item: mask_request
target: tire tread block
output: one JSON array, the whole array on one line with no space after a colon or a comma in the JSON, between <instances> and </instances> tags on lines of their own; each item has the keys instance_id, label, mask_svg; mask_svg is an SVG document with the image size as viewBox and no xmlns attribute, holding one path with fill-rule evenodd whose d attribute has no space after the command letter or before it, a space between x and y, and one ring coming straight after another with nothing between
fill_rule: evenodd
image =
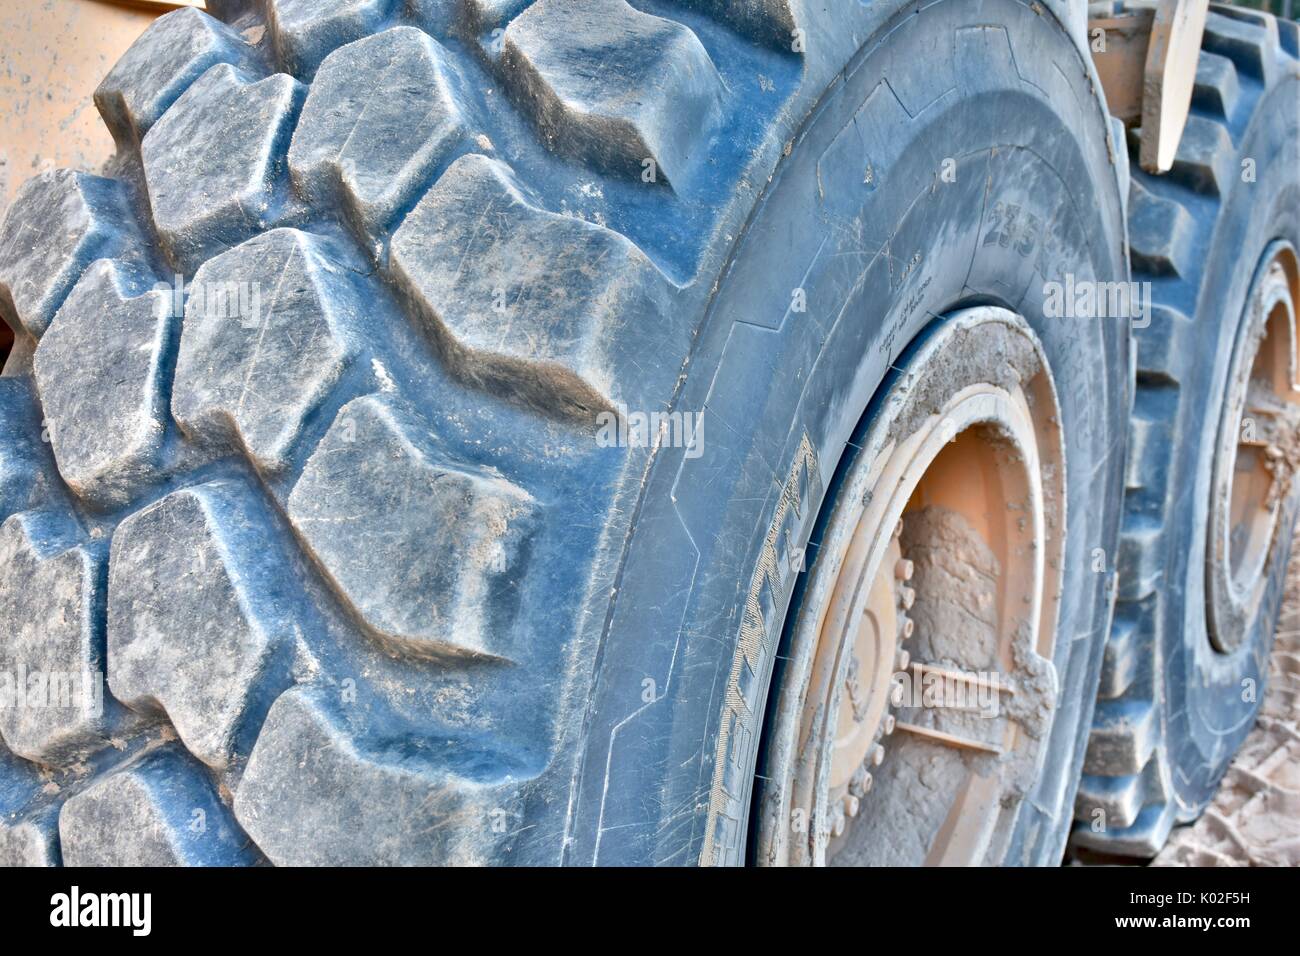
<instances>
[{"instance_id":1,"label":"tire tread block","mask_svg":"<svg viewBox=\"0 0 1300 956\"><path fill-rule=\"evenodd\" d=\"M251 75L261 74L262 69L255 51L232 29L198 9L187 7L172 11L155 20L116 63L94 93L94 101L106 124L119 143L138 145L147 132L186 89L206 71L219 63L228 63Z\"/></svg>"},{"instance_id":2,"label":"tire tread block","mask_svg":"<svg viewBox=\"0 0 1300 956\"><path fill-rule=\"evenodd\" d=\"M508 166L474 153L456 160L394 234L389 269L439 341L444 359L461 378L499 391L559 417L590 421L621 398L631 407L641 388L648 392L677 370L646 369L636 356L673 343L669 283L643 253L622 235L604 227L545 210L523 193ZM437 256L436 250L458 249L456 256Z\"/></svg>"},{"instance_id":3,"label":"tire tread block","mask_svg":"<svg viewBox=\"0 0 1300 956\"><path fill-rule=\"evenodd\" d=\"M54 169L32 178L19 190L0 227L0 317L38 340L87 266L98 258L113 257L142 262L142 244L135 228L125 188L115 180L66 169Z\"/></svg>"},{"instance_id":4,"label":"tire tread block","mask_svg":"<svg viewBox=\"0 0 1300 956\"><path fill-rule=\"evenodd\" d=\"M284 154L305 91L301 85L283 73L259 80L221 62L207 71L189 87L144 137L141 157L154 220L162 245L184 271L274 225L285 213Z\"/></svg>"},{"instance_id":5,"label":"tire tread block","mask_svg":"<svg viewBox=\"0 0 1300 956\"><path fill-rule=\"evenodd\" d=\"M67 766L106 743L107 725L103 680L100 558L77 542L77 531L68 520L44 513L26 512L13 515L0 527L0 657L0 670L26 689L30 706L0 708L0 735L11 750L26 759L52 766Z\"/></svg>"},{"instance_id":6,"label":"tire tread block","mask_svg":"<svg viewBox=\"0 0 1300 956\"><path fill-rule=\"evenodd\" d=\"M1131 183L1129 205L1129 230L1130 256L1134 270L1157 276L1181 276L1189 274L1194 228L1191 216L1181 204L1155 195L1134 179Z\"/></svg>"},{"instance_id":7,"label":"tire tread block","mask_svg":"<svg viewBox=\"0 0 1300 956\"><path fill-rule=\"evenodd\" d=\"M679 184L704 159L703 152L719 117L724 88L714 64L695 34L683 25L639 12L623 0L539 0L506 27L502 63L504 80L533 119L548 147L594 166L631 177L641 177L652 160L656 179Z\"/></svg>"},{"instance_id":8,"label":"tire tread block","mask_svg":"<svg viewBox=\"0 0 1300 956\"><path fill-rule=\"evenodd\" d=\"M1214 113L1226 121L1232 118L1240 93L1235 64L1228 57L1202 50L1198 61L1193 93L1193 105Z\"/></svg>"},{"instance_id":9,"label":"tire tread block","mask_svg":"<svg viewBox=\"0 0 1300 956\"><path fill-rule=\"evenodd\" d=\"M76 495L102 506L124 505L136 491L156 480L166 421L167 362L176 323L171 295L150 289L150 277L114 260L99 260L88 269L54 318L35 352L35 371L53 451L64 480Z\"/></svg>"},{"instance_id":10,"label":"tire tread block","mask_svg":"<svg viewBox=\"0 0 1300 956\"><path fill-rule=\"evenodd\" d=\"M429 429L408 410L383 397L364 396L345 406L308 462L287 503L290 520L342 596L377 637L418 652L503 659L519 656L510 639L515 586L521 575L520 560L536 522L536 503L528 494L490 470L459 465L440 451Z\"/></svg>"},{"instance_id":11,"label":"tire tread block","mask_svg":"<svg viewBox=\"0 0 1300 956\"><path fill-rule=\"evenodd\" d=\"M283 470L310 414L317 409L353 362L361 348L366 311L365 291L346 257L326 241L297 230L279 229L260 235L203 264L192 283L204 295L188 299L173 388L172 409L176 421L191 437L212 445L236 441L258 469L268 473Z\"/></svg>"},{"instance_id":12,"label":"tire tread block","mask_svg":"<svg viewBox=\"0 0 1300 956\"><path fill-rule=\"evenodd\" d=\"M336 708L327 701L330 692L323 688L297 688L284 694L271 709L233 803L237 819L276 865L479 865L489 861L514 810L511 792L537 771L514 756L485 749L482 742L417 732L359 706Z\"/></svg>"},{"instance_id":13,"label":"tire tread block","mask_svg":"<svg viewBox=\"0 0 1300 956\"><path fill-rule=\"evenodd\" d=\"M311 79L324 59L335 49L374 33L397 8L400 0L267 0L267 23L274 47L286 71L304 79Z\"/></svg>"},{"instance_id":14,"label":"tire tread block","mask_svg":"<svg viewBox=\"0 0 1300 956\"><path fill-rule=\"evenodd\" d=\"M1198 192L1219 196L1227 195L1233 175L1240 173L1232 167L1236 151L1227 129L1222 123L1194 114L1189 116L1169 174L1171 178Z\"/></svg>"},{"instance_id":15,"label":"tire tread block","mask_svg":"<svg viewBox=\"0 0 1300 956\"><path fill-rule=\"evenodd\" d=\"M110 686L117 699L144 713L166 712L188 750L210 767L225 769L237 751L241 728L252 718L265 714L275 696L288 685L287 659L296 639L302 639L302 603L287 572L294 565L276 536L270 516L234 481L216 481L175 492L123 522L114 536L109 568L108 673Z\"/></svg>"},{"instance_id":16,"label":"tire tread block","mask_svg":"<svg viewBox=\"0 0 1300 956\"><path fill-rule=\"evenodd\" d=\"M102 778L64 803L58 822L64 864L71 866L238 866L261 862L201 767L174 745L152 750L133 763Z\"/></svg>"},{"instance_id":17,"label":"tire tread block","mask_svg":"<svg viewBox=\"0 0 1300 956\"><path fill-rule=\"evenodd\" d=\"M1272 16L1241 16L1252 12L1229 7L1215 7L1207 19L1203 41L1203 49L1225 56L1232 60L1242 72L1265 85L1271 85L1277 69L1276 62L1279 39L1277 22Z\"/></svg>"},{"instance_id":18,"label":"tire tread block","mask_svg":"<svg viewBox=\"0 0 1300 956\"><path fill-rule=\"evenodd\" d=\"M287 158L296 187L318 205L325 203L333 193L342 193L347 209L364 234L373 239L424 187L452 149L468 136L469 128L457 73L443 46L412 27L398 27L338 49L324 61L309 91ZM371 78L363 86L356 83L358 75Z\"/></svg>"},{"instance_id":19,"label":"tire tread block","mask_svg":"<svg viewBox=\"0 0 1300 956\"><path fill-rule=\"evenodd\" d=\"M1084 773L1090 775L1121 776L1141 773L1156 746L1159 732L1159 715L1155 704L1148 700L1119 699L1098 702L1093 728L1084 764Z\"/></svg>"}]
</instances>

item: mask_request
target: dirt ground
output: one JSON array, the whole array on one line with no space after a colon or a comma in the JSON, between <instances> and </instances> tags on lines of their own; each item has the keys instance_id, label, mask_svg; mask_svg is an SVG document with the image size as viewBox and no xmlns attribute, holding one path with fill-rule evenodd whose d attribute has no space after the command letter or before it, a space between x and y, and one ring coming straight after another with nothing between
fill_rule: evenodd
<instances>
[{"instance_id":1,"label":"dirt ground","mask_svg":"<svg viewBox=\"0 0 1300 956\"><path fill-rule=\"evenodd\" d=\"M29 178L49 168L64 166L97 172L112 153L113 142L93 103L90 95L113 64L158 13L112 3L77 0L0 0L0 218L19 187Z\"/></svg>"},{"instance_id":2,"label":"dirt ground","mask_svg":"<svg viewBox=\"0 0 1300 956\"><path fill-rule=\"evenodd\" d=\"M1300 866L1300 540L1296 541L1288 574L1287 591L1279 621L1268 686L1258 722L1230 768L1213 803L1194 825L1176 829L1153 866Z\"/></svg>"}]
</instances>

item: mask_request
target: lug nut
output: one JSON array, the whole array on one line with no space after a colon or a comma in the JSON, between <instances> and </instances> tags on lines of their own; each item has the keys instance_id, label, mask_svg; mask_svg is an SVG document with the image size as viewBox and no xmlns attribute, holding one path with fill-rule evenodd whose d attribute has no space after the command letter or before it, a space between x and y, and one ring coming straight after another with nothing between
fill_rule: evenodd
<instances>
[{"instance_id":1,"label":"lug nut","mask_svg":"<svg viewBox=\"0 0 1300 956\"><path fill-rule=\"evenodd\" d=\"M905 610L909 610L913 606L915 599L915 590L909 587L902 587L901 592L902 605Z\"/></svg>"},{"instance_id":2,"label":"lug nut","mask_svg":"<svg viewBox=\"0 0 1300 956\"><path fill-rule=\"evenodd\" d=\"M914 571L914 565L912 561L904 558L899 560L895 566L895 575L898 580L904 581L908 581L913 577Z\"/></svg>"},{"instance_id":3,"label":"lug nut","mask_svg":"<svg viewBox=\"0 0 1300 956\"><path fill-rule=\"evenodd\" d=\"M867 772L864 765L859 765L854 772L848 786L849 792L855 796L860 797L865 794L865 779Z\"/></svg>"},{"instance_id":4,"label":"lug nut","mask_svg":"<svg viewBox=\"0 0 1300 956\"><path fill-rule=\"evenodd\" d=\"M862 783L862 791L864 795L871 791L874 781L874 779L871 773L865 771Z\"/></svg>"},{"instance_id":5,"label":"lug nut","mask_svg":"<svg viewBox=\"0 0 1300 956\"><path fill-rule=\"evenodd\" d=\"M910 656L907 650L901 648L898 652L896 662L896 671L907 671L910 661Z\"/></svg>"},{"instance_id":6,"label":"lug nut","mask_svg":"<svg viewBox=\"0 0 1300 956\"><path fill-rule=\"evenodd\" d=\"M895 682L890 693L890 701L893 706L897 707L902 705L904 694L904 688L901 682Z\"/></svg>"},{"instance_id":7,"label":"lug nut","mask_svg":"<svg viewBox=\"0 0 1300 956\"><path fill-rule=\"evenodd\" d=\"M844 798L844 807L845 811L849 817L856 817L860 807L860 802L858 798L851 794L847 794Z\"/></svg>"},{"instance_id":8,"label":"lug nut","mask_svg":"<svg viewBox=\"0 0 1300 956\"><path fill-rule=\"evenodd\" d=\"M841 836L844 832L846 824L843 808L837 807L834 816L832 824L832 835L837 838Z\"/></svg>"},{"instance_id":9,"label":"lug nut","mask_svg":"<svg viewBox=\"0 0 1300 956\"><path fill-rule=\"evenodd\" d=\"M905 618L903 622L902 631L903 640L910 638L914 632L915 626L914 621L909 618Z\"/></svg>"},{"instance_id":10,"label":"lug nut","mask_svg":"<svg viewBox=\"0 0 1300 956\"><path fill-rule=\"evenodd\" d=\"M901 517L896 523L893 532L893 537L898 539L901 535L903 524Z\"/></svg>"},{"instance_id":11,"label":"lug nut","mask_svg":"<svg viewBox=\"0 0 1300 956\"><path fill-rule=\"evenodd\" d=\"M869 756L870 763L874 766L879 767L883 761L885 753L883 746L876 744L871 750Z\"/></svg>"},{"instance_id":12,"label":"lug nut","mask_svg":"<svg viewBox=\"0 0 1300 956\"><path fill-rule=\"evenodd\" d=\"M894 715L890 714L886 714L883 721L884 735L890 735L895 731L896 721Z\"/></svg>"}]
</instances>

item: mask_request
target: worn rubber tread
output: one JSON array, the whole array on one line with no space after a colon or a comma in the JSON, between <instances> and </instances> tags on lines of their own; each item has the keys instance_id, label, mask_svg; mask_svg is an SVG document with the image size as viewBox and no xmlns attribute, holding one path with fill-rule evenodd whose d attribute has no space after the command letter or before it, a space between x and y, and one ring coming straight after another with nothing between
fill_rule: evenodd
<instances>
[{"instance_id":1,"label":"worn rubber tread","mask_svg":"<svg viewBox=\"0 0 1300 956\"><path fill-rule=\"evenodd\" d=\"M305 92L301 84L288 75L252 76L227 63L218 63L196 80L148 131L141 145L141 158L154 223L166 253L184 270L191 270L209 258L275 224L283 214L287 177L284 172L284 153ZM192 183L198 176L205 180L205 189L194 189Z\"/></svg>"},{"instance_id":2,"label":"worn rubber tread","mask_svg":"<svg viewBox=\"0 0 1300 956\"><path fill-rule=\"evenodd\" d=\"M697 35L683 25L639 12L624 0L540 0L511 22L504 35L503 76L535 121L548 146L587 163L629 176L649 176L673 184L688 178L700 161L700 150L721 117L722 80ZM601 71L573 67L591 61L601 62ZM635 98L625 96L629 86L639 90Z\"/></svg>"},{"instance_id":3,"label":"worn rubber tread","mask_svg":"<svg viewBox=\"0 0 1300 956\"><path fill-rule=\"evenodd\" d=\"M1177 276L1188 273L1192 251L1189 244L1193 230L1191 218L1186 209L1175 202L1155 196L1135 181L1130 191L1129 204L1130 256L1135 267L1153 276Z\"/></svg>"},{"instance_id":4,"label":"worn rubber tread","mask_svg":"<svg viewBox=\"0 0 1300 956\"><path fill-rule=\"evenodd\" d=\"M0 316L15 330L39 339L86 267L95 259L112 257L135 261L141 260L141 241L132 219L126 190L120 181L65 169L56 169L39 175L23 185L10 206L0 227Z\"/></svg>"},{"instance_id":5,"label":"worn rubber tread","mask_svg":"<svg viewBox=\"0 0 1300 956\"><path fill-rule=\"evenodd\" d=\"M59 815L61 853L65 864L72 866L223 866L254 865L261 856L239 829L208 778L183 749L172 745L149 751L135 761L103 777L65 802ZM121 839L122 832L131 833L131 839Z\"/></svg>"},{"instance_id":6,"label":"worn rubber tread","mask_svg":"<svg viewBox=\"0 0 1300 956\"><path fill-rule=\"evenodd\" d=\"M63 173L44 185L75 197L88 237L77 247L39 252L59 271L35 297L19 284L14 321L39 333L55 318L47 348L35 348L36 379L56 441L41 457L21 437L0 443L0 480L11 536L42 562L81 568L81 641L107 647L108 688L139 715L115 709L113 727L175 726L180 741L119 762L108 774L74 780L59 806L31 804L4 827L6 854L34 863L238 863L258 860L236 818L262 837L277 863L307 859L277 842L284 805L258 796L272 786L301 792L302 775L270 776L299 765L307 726L279 735L293 700L323 700L329 693L276 695L350 655L400 662L367 666L456 669L472 661L535 665L538 651L501 642L525 628L512 622L542 504L491 467L458 459L430 422L406 409L379 354L407 364L414 339L380 331L371 244L440 173L444 193L457 188L456 174L442 174L451 150L464 150L476 123L459 68L435 38L407 27L371 36L391 15L392 3L335 4L327 8L277 3L267 23L272 60L322 90L319 110L294 78L265 73L266 49L247 46L249 15L228 27L190 10L158 22L100 87L100 109L144 184L143 204L133 207L125 185ZM491 160L491 192L457 197L471 217L502 210L501 226L524 230L539 256L578 242L604 263L600 273L576 271L565 293L590 302L573 335L488 344L525 383L506 389L551 417L572 418L575 391L592 410L671 386L671 370L621 374L617 311L659 313L650 336L665 336L672 284L642 252L613 229L552 212L501 163ZM452 123L443 132L410 125L406 109L366 114L368 139L408 135L409 151L348 154L330 130L341 101L328 87L358 73L353 50L391 51L393 38L409 45L431 69L415 85L442 84ZM544 723L499 745L464 729L460 749L430 751L420 798L438 818L468 800L487 815L511 804L519 784L536 776ZM101 394L98 366L75 365L88 314L101 306L137 324L114 339L141 368L114 381L131 413L98 430L76 403ZM383 754L406 718L392 713L361 735L352 716L339 724L335 705L328 735L355 765L336 779L343 800L372 773L378 799L392 784ZM148 505L149 490L178 467L176 440L190 461L241 459L272 484L269 504L245 477L190 484ZM63 485L105 517L113 548L86 551L71 523L57 534L25 508L64 496ZM495 825L446 838L402 839L402 862L487 860L501 842ZM28 758L61 761L105 743L99 724L10 735ZM453 370L482 386L486 377L456 360L480 342L462 321L469 301L454 294L419 312L458 331L444 350ZM313 860L395 862L378 826L366 833L333 829ZM155 291L134 221L136 208L145 210L160 247L154 260L197 271L176 291ZM340 205L363 243L360 257L342 239L275 225ZM0 392L29 436L39 421L35 390L16 379L0 379ZM689 29L626 9L620 14L667 32L707 71L714 69ZM198 805L217 825L217 843L196 847L179 812ZM466 693L463 679L430 687L449 729ZM457 19L512 20L528 5L466 4ZM400 176L396 190L372 194L354 178L360 165L383 159L377 177ZM402 571L411 553L426 554L427 569L396 587L373 587ZM44 195L10 212L9 237L50 204ZM320 613L333 621L324 634L359 630L340 651L320 646ZM318 421L340 392L356 394L326 432ZM439 548L391 537L401 528L445 536ZM486 265L503 255L504 228L478 250ZM365 512L360 537L340 537L338 523ZM389 495L408 500L416 525L392 511ZM554 371L566 364L603 388L600 397L576 377ZM44 612L3 605L7 616L31 620ZM31 274L31 255L8 262L14 275ZM528 716L486 716L487 724L518 725ZM239 136L213 134L238 113ZM243 778L239 801L218 786ZM420 621L430 607L441 622L434 631ZM419 216L396 247L410 249ZM33 578L19 554L9 570ZM411 456L411 469L392 468L393 456ZM341 479L352 491L336 499L332 486ZM248 302L241 283L266 295ZM313 797L330 820L338 808ZM558 349L549 365L536 346ZM397 815L391 841L406 833ZM181 428L171 439L167 410Z\"/></svg>"},{"instance_id":7,"label":"worn rubber tread","mask_svg":"<svg viewBox=\"0 0 1300 956\"><path fill-rule=\"evenodd\" d=\"M261 67L256 53L239 34L211 16L195 8L188 7L169 12L153 22L118 61L94 92L94 101L107 126L120 143L137 146L151 127L187 88L210 68L220 63L228 63L248 73L261 73Z\"/></svg>"},{"instance_id":8,"label":"worn rubber tread","mask_svg":"<svg viewBox=\"0 0 1300 956\"><path fill-rule=\"evenodd\" d=\"M364 236L373 240L428 182L453 150L470 136L461 79L448 52L435 40L413 27L399 26L340 48L326 57L310 89L288 153L289 168L297 190L318 204L327 201L332 191L341 193L350 215ZM371 76L371 83L394 91L377 103L371 86L357 86L356 76Z\"/></svg>"},{"instance_id":9,"label":"worn rubber tread","mask_svg":"<svg viewBox=\"0 0 1300 956\"><path fill-rule=\"evenodd\" d=\"M632 350L645 346L629 339L628 316L651 316L646 329L667 346L680 333L671 313L671 284L638 247L611 229L546 210L526 194L508 166L478 153L458 159L425 195L394 235L389 270L427 321L448 362L463 378L500 389L555 415L590 420L596 414L662 386L664 373L644 368ZM464 250L479 266L472 271L429 254L445 243ZM542 287L534 270L543 270L557 280L554 286ZM606 264L597 271L584 266L589 258Z\"/></svg>"},{"instance_id":10,"label":"worn rubber tread","mask_svg":"<svg viewBox=\"0 0 1300 956\"><path fill-rule=\"evenodd\" d=\"M117 700L145 713L165 713L190 753L217 770L225 769L235 755L239 731L251 714L264 714L276 694L291 684L288 660L305 629L291 573L292 560L258 497L230 481L215 481L180 490L125 519L114 535L108 584L109 605L107 647L110 687Z\"/></svg>"},{"instance_id":11,"label":"worn rubber tread","mask_svg":"<svg viewBox=\"0 0 1300 956\"><path fill-rule=\"evenodd\" d=\"M399 5L399 0L264 0L267 25L280 63L286 71L305 80L310 80L324 59L336 48L367 36L379 28Z\"/></svg>"},{"instance_id":12,"label":"worn rubber tread","mask_svg":"<svg viewBox=\"0 0 1300 956\"><path fill-rule=\"evenodd\" d=\"M1240 94L1235 65L1228 57L1202 50L1198 60L1193 95L1193 105L1215 113L1223 120L1230 120L1233 116Z\"/></svg>"},{"instance_id":13,"label":"worn rubber tread","mask_svg":"<svg viewBox=\"0 0 1300 956\"><path fill-rule=\"evenodd\" d=\"M136 490L157 480L164 429L169 354L177 323L170 296L153 288L153 278L116 260L102 259L93 264L68 296L35 351L34 369L52 448L64 481L76 495L100 506L124 505Z\"/></svg>"}]
</instances>

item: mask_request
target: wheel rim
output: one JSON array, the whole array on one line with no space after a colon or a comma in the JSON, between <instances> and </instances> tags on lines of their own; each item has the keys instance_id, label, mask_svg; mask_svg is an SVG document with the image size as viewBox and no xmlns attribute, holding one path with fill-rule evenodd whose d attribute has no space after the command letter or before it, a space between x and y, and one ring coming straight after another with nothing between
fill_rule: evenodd
<instances>
[{"instance_id":1,"label":"wheel rim","mask_svg":"<svg viewBox=\"0 0 1300 956\"><path fill-rule=\"evenodd\" d=\"M1022 319L1004 310L983 307L958 313L916 349L876 415L833 501L800 614L792 625L790 668L782 679L766 739L768 774L756 783L760 798L756 859L765 864L977 863L997 854L1038 763L1055 696L1052 664L1064 512L1064 464L1055 391L1038 343ZM941 595L954 586L944 562L968 547L997 562L997 575L957 583L988 628L962 651L945 633L966 641L979 628L941 623L952 610ZM906 799L907 785L942 763L942 799L919 815ZM1002 336L992 374L972 375L968 355L975 336ZM995 700L994 715L921 705L927 685L943 698Z\"/></svg>"},{"instance_id":2,"label":"wheel rim","mask_svg":"<svg viewBox=\"0 0 1300 956\"><path fill-rule=\"evenodd\" d=\"M1229 654L1242 645L1266 587L1281 505L1288 496L1300 455L1296 437L1300 419L1300 392L1296 385L1297 357L1296 312L1297 280L1295 252L1287 243L1271 244L1261 259L1247 297L1245 312L1230 370L1215 460L1210 510L1212 546L1207 553L1208 633L1216 650Z\"/></svg>"}]
</instances>

